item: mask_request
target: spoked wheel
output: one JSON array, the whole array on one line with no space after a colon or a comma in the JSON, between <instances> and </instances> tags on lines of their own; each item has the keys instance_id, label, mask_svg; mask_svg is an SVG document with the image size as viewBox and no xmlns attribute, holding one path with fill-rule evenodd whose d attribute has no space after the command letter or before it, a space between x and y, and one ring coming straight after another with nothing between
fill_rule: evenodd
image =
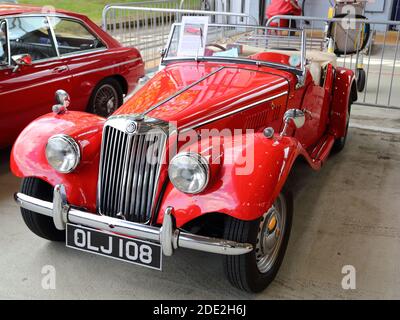
<instances>
[{"instance_id":1,"label":"spoked wheel","mask_svg":"<svg viewBox=\"0 0 400 320\"><path fill-rule=\"evenodd\" d=\"M123 101L123 95L121 87L119 83L114 79L106 79L99 84L95 89L93 93L89 103L88 112L104 117L108 117L110 115L122 105Z\"/></svg>"},{"instance_id":2,"label":"spoked wheel","mask_svg":"<svg viewBox=\"0 0 400 320\"><path fill-rule=\"evenodd\" d=\"M243 221L235 219L229 219L225 227L225 239L246 243L250 243L255 247L253 251L245 255L235 256L226 256L224 263L225 272L230 282L236 287L243 290L256 293L265 290L274 279L281 265L287 246L290 234L293 210L293 201L291 193L284 189L278 197L271 208L259 219L252 221Z\"/></svg>"}]
</instances>

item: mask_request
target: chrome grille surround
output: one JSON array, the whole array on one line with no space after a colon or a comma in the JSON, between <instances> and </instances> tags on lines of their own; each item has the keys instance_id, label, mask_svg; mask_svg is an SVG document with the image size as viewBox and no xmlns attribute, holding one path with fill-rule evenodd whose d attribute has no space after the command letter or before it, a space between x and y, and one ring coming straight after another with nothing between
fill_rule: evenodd
<instances>
[{"instance_id":1,"label":"chrome grille surround","mask_svg":"<svg viewBox=\"0 0 400 320\"><path fill-rule=\"evenodd\" d=\"M155 204L161 165L165 155L166 143L172 129L168 123L160 120L136 115L126 115L122 116L111 116L104 125L101 149L97 198L97 205L99 214L145 224L150 222Z\"/></svg>"}]
</instances>

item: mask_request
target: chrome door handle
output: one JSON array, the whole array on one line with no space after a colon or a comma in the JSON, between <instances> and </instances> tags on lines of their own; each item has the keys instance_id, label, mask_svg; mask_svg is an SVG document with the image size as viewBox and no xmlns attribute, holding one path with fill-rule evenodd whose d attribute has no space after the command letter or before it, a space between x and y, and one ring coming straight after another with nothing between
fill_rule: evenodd
<instances>
[{"instance_id":1,"label":"chrome door handle","mask_svg":"<svg viewBox=\"0 0 400 320\"><path fill-rule=\"evenodd\" d=\"M61 66L53 69L53 73L60 73L68 70L68 67L66 66Z\"/></svg>"}]
</instances>

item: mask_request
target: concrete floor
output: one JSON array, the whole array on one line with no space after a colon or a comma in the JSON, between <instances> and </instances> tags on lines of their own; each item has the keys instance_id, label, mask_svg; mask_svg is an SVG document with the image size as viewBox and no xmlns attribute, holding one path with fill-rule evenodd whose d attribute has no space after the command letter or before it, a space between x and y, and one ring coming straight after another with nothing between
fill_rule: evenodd
<instances>
[{"instance_id":1,"label":"concrete floor","mask_svg":"<svg viewBox=\"0 0 400 320\"><path fill-rule=\"evenodd\" d=\"M252 299L357 298L400 298L400 211L400 137L398 129L400 121L400 112L355 107L347 147L340 155L332 156L321 172L313 172L304 164L298 164L292 184L295 194L295 213L292 235L284 262L276 280L266 291L258 295L251 295L232 288L224 277L221 266L222 257L184 250L180 250L174 257L164 259L164 272L159 272L69 249L60 244L50 243L35 236L25 227L11 195L19 188L19 181L9 172L8 152L0 151L0 298L49 299L86 299L90 298L103 299L238 299L247 298ZM348 291L341 289L342 271L344 265L353 265L357 272L357 289ZM41 270L46 264L56 267L56 290L44 290L41 286L42 277Z\"/></svg>"}]
</instances>

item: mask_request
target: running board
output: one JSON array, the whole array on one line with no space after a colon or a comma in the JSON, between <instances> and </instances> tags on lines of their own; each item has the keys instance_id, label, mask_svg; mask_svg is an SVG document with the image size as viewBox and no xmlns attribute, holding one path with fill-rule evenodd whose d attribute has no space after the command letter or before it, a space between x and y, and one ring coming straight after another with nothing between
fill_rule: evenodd
<instances>
[{"instance_id":1,"label":"running board","mask_svg":"<svg viewBox=\"0 0 400 320\"><path fill-rule=\"evenodd\" d=\"M333 135L328 134L323 137L315 147L311 153L310 156L313 160L314 163L318 163L321 167L323 165L328 158L333 147L335 142L335 139Z\"/></svg>"}]
</instances>

